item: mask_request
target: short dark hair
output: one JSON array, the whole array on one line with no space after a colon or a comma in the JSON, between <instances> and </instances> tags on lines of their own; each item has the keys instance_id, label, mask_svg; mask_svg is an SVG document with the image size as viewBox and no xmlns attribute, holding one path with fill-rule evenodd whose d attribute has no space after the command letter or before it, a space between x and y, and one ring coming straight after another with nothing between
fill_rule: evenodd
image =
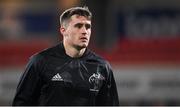
<instances>
[{"instance_id":1,"label":"short dark hair","mask_svg":"<svg viewBox=\"0 0 180 107\"><path fill-rule=\"evenodd\" d=\"M91 20L92 16L92 14L88 8L89 7L74 7L70 8L66 10L61 14L60 19L60 25L64 24L62 23L70 19L72 17L70 16L76 15L83 16L87 18L89 20Z\"/></svg>"}]
</instances>

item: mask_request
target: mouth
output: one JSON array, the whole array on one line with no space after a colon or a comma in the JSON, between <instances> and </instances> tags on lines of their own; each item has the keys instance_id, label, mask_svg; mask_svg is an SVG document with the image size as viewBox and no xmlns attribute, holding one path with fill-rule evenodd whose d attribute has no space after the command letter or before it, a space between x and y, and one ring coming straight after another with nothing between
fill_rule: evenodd
<instances>
[{"instance_id":1,"label":"mouth","mask_svg":"<svg viewBox=\"0 0 180 107\"><path fill-rule=\"evenodd\" d=\"M81 37L80 40L85 41L89 40L85 37Z\"/></svg>"}]
</instances>

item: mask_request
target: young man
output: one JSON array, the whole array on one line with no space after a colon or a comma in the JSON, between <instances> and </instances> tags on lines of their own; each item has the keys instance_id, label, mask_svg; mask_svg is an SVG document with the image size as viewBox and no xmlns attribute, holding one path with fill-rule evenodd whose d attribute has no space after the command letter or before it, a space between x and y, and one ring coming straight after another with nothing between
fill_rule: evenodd
<instances>
[{"instance_id":1,"label":"young man","mask_svg":"<svg viewBox=\"0 0 180 107\"><path fill-rule=\"evenodd\" d=\"M19 83L15 97L13 101L13 105L51 105L49 106L56 105L119 105L118 95L116 86L112 70L109 64L105 60L98 56L87 48L90 39L91 31L91 12L85 7L75 7L66 10L60 17L60 21L61 25L60 30L63 36L63 40L64 41L53 47L43 51L35 55L31 58L23 75Z\"/></svg>"}]
</instances>

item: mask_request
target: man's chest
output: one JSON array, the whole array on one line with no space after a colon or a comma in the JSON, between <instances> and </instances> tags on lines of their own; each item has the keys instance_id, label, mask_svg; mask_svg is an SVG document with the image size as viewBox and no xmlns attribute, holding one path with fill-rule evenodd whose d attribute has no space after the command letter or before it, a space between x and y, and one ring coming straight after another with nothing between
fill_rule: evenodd
<instances>
[{"instance_id":1,"label":"man's chest","mask_svg":"<svg viewBox=\"0 0 180 107\"><path fill-rule=\"evenodd\" d=\"M52 61L46 66L46 70L43 72L43 76L42 77L44 82L48 89L52 90L63 89L69 90L70 89L81 91L91 91L98 92L104 83L106 79L105 77L104 70L105 70L103 66L99 64L95 63L90 63L77 60L70 60L72 61L60 62L56 61Z\"/></svg>"}]
</instances>

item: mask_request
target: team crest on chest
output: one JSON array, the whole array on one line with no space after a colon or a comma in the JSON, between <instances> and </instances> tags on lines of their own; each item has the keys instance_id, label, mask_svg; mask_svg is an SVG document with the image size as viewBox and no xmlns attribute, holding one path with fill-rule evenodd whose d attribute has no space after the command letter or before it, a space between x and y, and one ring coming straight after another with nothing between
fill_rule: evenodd
<instances>
[{"instance_id":1,"label":"team crest on chest","mask_svg":"<svg viewBox=\"0 0 180 107\"><path fill-rule=\"evenodd\" d=\"M93 73L89 78L89 83L91 84L91 88L90 91L99 91L100 84L103 82L101 81L105 79L104 78L98 71L97 73Z\"/></svg>"}]
</instances>

